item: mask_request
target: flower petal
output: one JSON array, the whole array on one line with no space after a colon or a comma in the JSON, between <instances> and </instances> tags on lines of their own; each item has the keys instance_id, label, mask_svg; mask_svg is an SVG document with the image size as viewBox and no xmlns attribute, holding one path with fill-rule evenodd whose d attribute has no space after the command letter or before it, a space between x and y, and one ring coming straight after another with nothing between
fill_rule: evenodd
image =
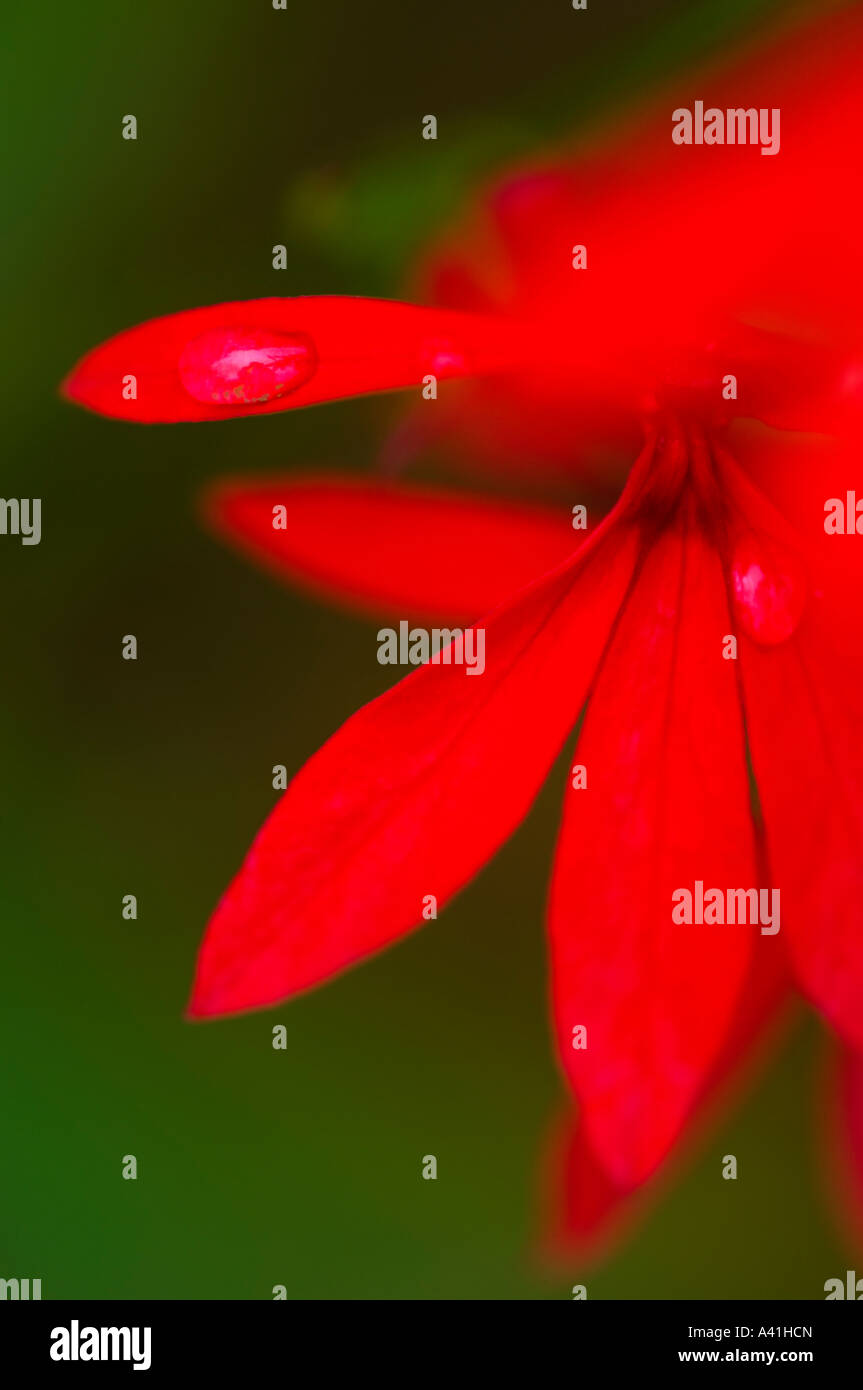
<instances>
[{"instance_id":1,"label":"flower petal","mask_svg":"<svg viewBox=\"0 0 863 1390\"><path fill-rule=\"evenodd\" d=\"M740 423L730 435L730 450L752 486L738 505L753 507L757 516L763 512L763 498L767 498L775 510L765 523L781 530L785 542L805 555L813 595L817 595L817 625L836 650L841 651L841 669L835 674L851 692L863 684L863 644L846 640L850 632L863 632L863 548L850 537L828 533L825 520L839 502L845 512L848 490L855 488L861 447L855 439L789 433ZM730 490L739 485L740 469L731 464Z\"/></svg>"},{"instance_id":2,"label":"flower petal","mask_svg":"<svg viewBox=\"0 0 863 1390\"><path fill-rule=\"evenodd\" d=\"M577 547L584 533L573 531L568 512L477 498L416 485L323 474L303 477L285 473L255 482L244 478L220 482L206 494L206 517L220 535L283 579L300 584L363 611L416 618L474 619L558 564Z\"/></svg>"},{"instance_id":3,"label":"flower petal","mask_svg":"<svg viewBox=\"0 0 863 1390\"><path fill-rule=\"evenodd\" d=\"M631 1193L618 1187L595 1157L587 1140L584 1125L568 1112L556 1120L545 1142L541 1160L541 1210L538 1252L542 1258L557 1262L577 1257L589 1258L607 1255L622 1225L633 1218Z\"/></svg>"},{"instance_id":4,"label":"flower petal","mask_svg":"<svg viewBox=\"0 0 863 1390\"><path fill-rule=\"evenodd\" d=\"M718 556L689 521L682 518L653 545L622 617L589 704L574 760L587 769L587 788L569 789L553 879L549 914L556 1027L564 1069L581 1105L588 1141L610 1178L622 1188L639 1184L656 1168L684 1127L727 1039L753 950L753 926L680 925L672 921L672 892L703 882L705 889L760 886L751 816L741 713L733 663L722 660L723 636L730 630L724 583ZM578 1049L574 1029L586 1027L586 1046Z\"/></svg>"},{"instance_id":5,"label":"flower petal","mask_svg":"<svg viewBox=\"0 0 863 1390\"><path fill-rule=\"evenodd\" d=\"M669 1176L667 1163L650 1183L638 1189L618 1187L590 1150L584 1125L569 1114L556 1122L542 1159L543 1209L540 1252L551 1260L607 1257L615 1239L640 1218L646 1206L658 1202ZM789 1013L790 986L784 957L755 941L752 964L726 1043L706 1082L683 1140L687 1153L699 1139L703 1130L714 1125L724 1109L752 1079L756 1066L764 1063L778 1036L780 1023ZM686 1153L668 1157L685 1158Z\"/></svg>"},{"instance_id":6,"label":"flower petal","mask_svg":"<svg viewBox=\"0 0 863 1390\"><path fill-rule=\"evenodd\" d=\"M67 398L107 416L144 423L206 420L267 413L353 396L419 385L428 374L443 378L506 370L531 353L527 333L508 321L388 301L334 295L240 301L214 305L157 318L119 334L84 356L62 385Z\"/></svg>"},{"instance_id":7,"label":"flower petal","mask_svg":"<svg viewBox=\"0 0 863 1390\"><path fill-rule=\"evenodd\" d=\"M611 624L630 579L635 555L635 538L605 523L575 556L485 620L485 670L480 676L455 665L427 664L353 716L297 775L256 840L243 867L210 923L200 956L190 1013L201 1016L265 1006L315 984L401 936L420 922L426 895L434 895L440 907L474 875L522 820L577 716Z\"/></svg>"},{"instance_id":8,"label":"flower petal","mask_svg":"<svg viewBox=\"0 0 863 1390\"><path fill-rule=\"evenodd\" d=\"M489 186L427 257L427 283L453 307L466 305L476 284L501 311L543 319L550 366L556 358L568 368L569 391L554 390L549 409L542 409L530 459L565 460L567 435L585 439L586 406L596 415L614 389L618 430L639 417L641 392L668 386L682 362L685 378L701 378L719 402L726 374L739 377L739 412L789 427L812 429L863 415L863 392L858 324L863 303L863 266L858 247L863 198L860 180L848 177L863 141L863 106L858 99L863 27L858 5L798 20L747 51L723 56L695 75L690 70L594 139L567 149L539 153ZM517 435L508 418L519 413L527 422L544 378L530 375L509 393L468 388L473 410L467 421L479 440L484 432L504 450ZM692 112L694 92L723 117L723 143L678 145L672 139L672 112ZM757 140L724 141L726 111L759 123ZM585 268L574 268L576 246L585 248Z\"/></svg>"},{"instance_id":9,"label":"flower petal","mask_svg":"<svg viewBox=\"0 0 863 1390\"><path fill-rule=\"evenodd\" d=\"M863 1049L863 936L860 905L863 898L863 713L859 681L861 638L858 597L849 591L845 630L842 634L834 589L829 596L811 585L799 624L789 640L766 646L740 634L740 661L753 766L766 826L767 847L773 878L781 893L789 948L801 988L850 1045ZM797 540L766 500L758 494L727 456L721 456L726 494L755 536L792 554ZM835 547L854 546L855 537L828 537Z\"/></svg>"}]
</instances>

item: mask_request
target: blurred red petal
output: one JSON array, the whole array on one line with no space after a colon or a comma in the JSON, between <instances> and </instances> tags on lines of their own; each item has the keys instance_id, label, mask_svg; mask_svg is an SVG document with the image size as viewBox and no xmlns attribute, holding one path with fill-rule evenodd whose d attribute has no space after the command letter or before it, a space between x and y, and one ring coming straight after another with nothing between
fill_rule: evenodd
<instances>
[{"instance_id":1,"label":"blurred red petal","mask_svg":"<svg viewBox=\"0 0 863 1390\"><path fill-rule=\"evenodd\" d=\"M633 1218L631 1194L618 1188L592 1153L585 1136L584 1126L568 1112L556 1119L544 1144L540 1168L541 1206L538 1253L541 1258L553 1262L592 1258L608 1254L618 1231Z\"/></svg>"},{"instance_id":2,"label":"blurred red petal","mask_svg":"<svg viewBox=\"0 0 863 1390\"><path fill-rule=\"evenodd\" d=\"M851 1046L863 1047L863 936L860 905L863 900L863 712L858 678L861 631L850 597L843 646L833 645L840 627L826 597L810 586L800 623L790 640L766 646L741 635L740 659L753 768L763 810L772 878L782 895L783 930L800 987ZM791 553L798 540L730 459L722 461L726 494L770 543ZM828 539L838 546L855 542L836 535Z\"/></svg>"},{"instance_id":3,"label":"blurred red petal","mask_svg":"<svg viewBox=\"0 0 863 1390\"><path fill-rule=\"evenodd\" d=\"M846 322L850 293L858 302L863 289L857 234L863 200L859 181L849 176L863 137L863 109L859 100L859 72L863 40L863 15L851 4L824 16L796 18L783 30L672 81L618 125L569 157L548 155L494 183L483 200L508 277L499 286L497 305L516 311L545 302L554 313L571 302L577 331L607 315L610 337L641 332L648 342L685 322L698 322L706 311L755 313L765 299L772 307L828 313L832 322ZM749 145L679 146L671 141L670 116L679 103L690 107L699 90L709 107L781 110L779 154L765 157ZM477 246L478 274L494 259L478 228L462 242L460 261L469 274L472 247ZM588 246L588 270L573 273L569 252L574 242ZM629 307L621 323L611 306Z\"/></svg>"},{"instance_id":4,"label":"blurred red petal","mask_svg":"<svg viewBox=\"0 0 863 1390\"><path fill-rule=\"evenodd\" d=\"M254 482L243 478L219 483L206 494L206 515L216 531L245 554L280 577L365 612L401 616L473 620L554 567L576 548L584 533L573 531L569 512L477 498L412 484L361 480L343 475L322 473L307 478L286 474Z\"/></svg>"},{"instance_id":5,"label":"blurred red petal","mask_svg":"<svg viewBox=\"0 0 863 1390\"><path fill-rule=\"evenodd\" d=\"M653 1179L635 1190L618 1187L592 1153L583 1126L570 1112L556 1120L545 1146L541 1164L542 1210L539 1243L539 1256L552 1261L607 1258L616 1242L640 1219L645 1209L660 1200L672 1167L684 1159L744 1087L750 1083L757 1066L763 1064L777 1038L780 1024L789 1012L790 987L785 960L759 938L755 940L752 964L724 1047L698 1099L693 1118L681 1140L680 1153L675 1150Z\"/></svg>"},{"instance_id":6,"label":"blurred red petal","mask_svg":"<svg viewBox=\"0 0 863 1390\"><path fill-rule=\"evenodd\" d=\"M830 347L821 342L802 341L790 335L736 327L727 334L722 349L725 355L724 367L736 373L740 416L758 420L778 430L827 434L860 432L863 425L863 355L852 339L843 343L838 330Z\"/></svg>"},{"instance_id":7,"label":"blurred red petal","mask_svg":"<svg viewBox=\"0 0 863 1390\"><path fill-rule=\"evenodd\" d=\"M458 665L425 665L354 715L300 771L257 838L244 865L213 917L202 947L190 1010L193 1016L222 1014L270 1004L320 981L394 941L420 923L424 896L434 894L440 907L474 875L523 819L578 715L608 631L633 571L635 538L610 533L606 524L571 559L485 620L485 671L473 677Z\"/></svg>"},{"instance_id":8,"label":"blurred red petal","mask_svg":"<svg viewBox=\"0 0 863 1390\"><path fill-rule=\"evenodd\" d=\"M508 474L527 480L577 481L580 491L573 491L573 500L580 499L586 487L610 502L619 492L634 457L643 445L643 427L635 412L620 404L627 397L615 379L549 363L540 371L526 370L512 375L463 380L438 403L439 435L449 457L468 473L499 478Z\"/></svg>"},{"instance_id":9,"label":"blurred red petal","mask_svg":"<svg viewBox=\"0 0 863 1390\"><path fill-rule=\"evenodd\" d=\"M672 893L702 881L706 889L760 885L751 814L741 713L733 663L721 659L723 635L731 630L719 557L691 522L681 518L653 544L618 627L589 704L573 762L587 769L587 788L569 789L556 859L549 911L554 1009L563 1067L579 1100L589 1143L612 1180L623 1188L639 1184L657 1167L681 1132L728 1038L752 953L752 926L683 925L672 922ZM586 1027L586 1048L574 1048L573 1030Z\"/></svg>"},{"instance_id":10,"label":"blurred red petal","mask_svg":"<svg viewBox=\"0 0 863 1390\"><path fill-rule=\"evenodd\" d=\"M829 1180L837 1198L837 1216L845 1235L851 1237L851 1242L863 1249L863 1052L847 1047L831 1048L831 1074L828 1081L827 1154Z\"/></svg>"},{"instance_id":11,"label":"blurred red petal","mask_svg":"<svg viewBox=\"0 0 863 1390\"><path fill-rule=\"evenodd\" d=\"M826 503L832 499L846 503L848 491L855 488L859 471L860 443L854 438L833 438L783 432L740 424L733 429L731 451L753 486L770 501L790 527L783 533L788 544L795 545L805 557L818 626L836 655L836 675L850 692L863 685L863 641L848 640L851 634L863 634L863 547L852 538L825 532Z\"/></svg>"}]
</instances>

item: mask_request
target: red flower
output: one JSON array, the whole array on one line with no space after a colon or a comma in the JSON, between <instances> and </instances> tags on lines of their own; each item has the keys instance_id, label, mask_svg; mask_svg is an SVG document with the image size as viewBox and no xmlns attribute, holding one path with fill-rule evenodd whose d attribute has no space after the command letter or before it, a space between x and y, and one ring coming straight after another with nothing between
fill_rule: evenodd
<instances>
[{"instance_id":1,"label":"red flower","mask_svg":"<svg viewBox=\"0 0 863 1390\"><path fill-rule=\"evenodd\" d=\"M445 377L465 377L466 390L434 406L487 457L529 449L528 463L568 461L585 478L597 437L617 445L640 428L644 443L618 503L581 548L555 516L398 485L285 480L220 488L210 503L219 526L271 566L367 607L484 619L485 673L473 681L456 665L426 664L352 717L294 778L213 917L200 956L190 1012L199 1017L264 1006L319 983L418 926L427 894L445 904L516 829L572 731L588 787L568 786L549 904L554 1014L561 1059L582 1113L578 1136L564 1135L550 1160L566 1181L565 1235L588 1236L647 1178L718 1097L796 989L816 1005L848 1049L844 1084L852 1147L861 1163L860 1072L863 1049L863 934L860 929L863 762L859 731L860 571L854 541L824 534L824 503L853 487L863 383L859 318L863 289L857 245L861 198L851 172L863 130L859 101L860 23L852 12L700 85L717 107L754 104L782 110L782 153L766 160L753 147L681 148L669 140L670 103L600 154L509 180L486 198L481 222L426 267L426 283L459 309L424 309L357 299L263 300L193 311L131 329L88 355L65 384L70 397L104 413L136 420L196 420L265 412ZM673 920L673 894L697 884L727 890L781 890L781 930ZM833 439L779 434L764 427L829 431ZM572 244L587 247L587 270L572 269ZM272 529L275 504L288 507L287 529Z\"/></svg>"}]
</instances>

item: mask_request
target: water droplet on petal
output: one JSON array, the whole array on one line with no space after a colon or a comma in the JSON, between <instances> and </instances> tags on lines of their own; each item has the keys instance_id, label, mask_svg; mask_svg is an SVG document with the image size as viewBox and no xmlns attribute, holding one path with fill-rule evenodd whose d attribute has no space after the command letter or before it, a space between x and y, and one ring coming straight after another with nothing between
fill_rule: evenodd
<instances>
[{"instance_id":1,"label":"water droplet on petal","mask_svg":"<svg viewBox=\"0 0 863 1390\"><path fill-rule=\"evenodd\" d=\"M734 613L742 630L756 642L768 646L779 644L791 638L799 623L807 597L807 586L802 564L792 552L771 539L750 533L740 539L734 551L731 568L731 577Z\"/></svg>"},{"instance_id":2,"label":"water droplet on petal","mask_svg":"<svg viewBox=\"0 0 863 1390\"><path fill-rule=\"evenodd\" d=\"M244 405L261 404L289 393L310 379L317 367L317 357L313 340L303 333L282 335L262 329L214 329L186 343L178 362L178 371L183 388L196 400L208 405Z\"/></svg>"},{"instance_id":3,"label":"water droplet on petal","mask_svg":"<svg viewBox=\"0 0 863 1390\"><path fill-rule=\"evenodd\" d=\"M854 361L846 364L839 377L839 392L842 397L856 401L863 399L863 362Z\"/></svg>"},{"instance_id":4,"label":"water droplet on petal","mask_svg":"<svg viewBox=\"0 0 863 1390\"><path fill-rule=\"evenodd\" d=\"M440 377L468 375L469 369L466 355L459 346L445 339L437 339L426 343L422 355L425 369Z\"/></svg>"}]
</instances>

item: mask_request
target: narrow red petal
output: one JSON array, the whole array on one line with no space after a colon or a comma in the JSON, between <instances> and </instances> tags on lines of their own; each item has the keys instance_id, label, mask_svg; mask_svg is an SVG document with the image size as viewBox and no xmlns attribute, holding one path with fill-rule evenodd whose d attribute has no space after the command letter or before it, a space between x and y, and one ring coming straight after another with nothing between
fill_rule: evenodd
<instances>
[{"instance_id":1,"label":"narrow red petal","mask_svg":"<svg viewBox=\"0 0 863 1390\"><path fill-rule=\"evenodd\" d=\"M764 495L789 526L781 528L785 541L804 556L819 630L841 658L835 665L832 678L841 682L850 695L863 685L863 642L848 640L851 633L863 633L863 546L850 535L830 534L825 528L828 512L834 512L837 503L845 514L848 490L854 490L859 467L860 443L854 439L797 434L740 424L733 430L731 450L756 492ZM762 511L762 499L746 491L757 515ZM775 512L767 525L776 525ZM733 477L739 478L739 470L732 469Z\"/></svg>"},{"instance_id":2,"label":"narrow red petal","mask_svg":"<svg viewBox=\"0 0 863 1390\"><path fill-rule=\"evenodd\" d=\"M202 948L191 1006L192 1015L203 1016L265 1006L316 983L393 941L420 923L426 895L434 895L440 908L483 865L522 820L577 717L611 623L632 573L635 539L606 525L572 558L485 621L485 671L473 676L457 665L425 665L355 715L298 774L256 840L243 867L212 919Z\"/></svg>"},{"instance_id":3,"label":"narrow red petal","mask_svg":"<svg viewBox=\"0 0 863 1390\"><path fill-rule=\"evenodd\" d=\"M544 1258L556 1261L575 1257L593 1260L607 1257L617 1240L639 1220L646 1208L658 1202L671 1175L667 1163L653 1181L637 1189L618 1187L591 1151L583 1125L569 1114L557 1120L546 1144L542 1162L542 1212L539 1251ZM752 963L726 1043L703 1089L676 1158L685 1159L708 1127L712 1128L726 1107L752 1079L757 1065L763 1065L779 1035L779 1025L789 1014L790 988L784 960L756 940Z\"/></svg>"},{"instance_id":4,"label":"narrow red petal","mask_svg":"<svg viewBox=\"0 0 863 1390\"><path fill-rule=\"evenodd\" d=\"M756 926L683 925L672 921L672 893L703 882L705 890L759 887L740 706L733 663L722 660L723 637L730 629L723 576L716 552L683 518L650 550L592 695L573 762L586 768L587 788L569 790L555 868L549 912L556 1026L564 1069L580 1101L588 1140L607 1173L621 1188L639 1184L656 1168L685 1126L727 1039L750 960ZM586 1027L586 1047L575 1048L574 1028Z\"/></svg>"},{"instance_id":5,"label":"narrow red petal","mask_svg":"<svg viewBox=\"0 0 863 1390\"><path fill-rule=\"evenodd\" d=\"M154 319L117 335L84 356L62 385L66 397L99 413L124 420L148 423L216 419L273 412L347 397L420 385L428 374L439 379L507 369L530 350L524 331L497 319L374 299L311 296L243 301L219 304Z\"/></svg>"},{"instance_id":6,"label":"narrow red petal","mask_svg":"<svg viewBox=\"0 0 863 1390\"><path fill-rule=\"evenodd\" d=\"M863 1049L863 936L860 905L863 900L863 720L859 679L861 635L858 597L849 591L843 635L835 589L829 594L815 586L810 572L799 624L787 640L765 644L743 631L740 638L740 661L753 766L763 810L773 879L782 894L783 928L801 988L850 1045ZM794 556L797 539L726 455L723 461L727 497L744 517L756 544L769 553ZM856 537L830 536L833 546L854 546Z\"/></svg>"},{"instance_id":7,"label":"narrow red petal","mask_svg":"<svg viewBox=\"0 0 863 1390\"><path fill-rule=\"evenodd\" d=\"M254 482L244 478L220 483L206 494L205 514L216 531L241 551L282 578L366 612L410 618L474 619L558 564L576 548L584 533L573 531L569 512L491 501L416 485L322 474L307 477L285 474Z\"/></svg>"}]
</instances>

